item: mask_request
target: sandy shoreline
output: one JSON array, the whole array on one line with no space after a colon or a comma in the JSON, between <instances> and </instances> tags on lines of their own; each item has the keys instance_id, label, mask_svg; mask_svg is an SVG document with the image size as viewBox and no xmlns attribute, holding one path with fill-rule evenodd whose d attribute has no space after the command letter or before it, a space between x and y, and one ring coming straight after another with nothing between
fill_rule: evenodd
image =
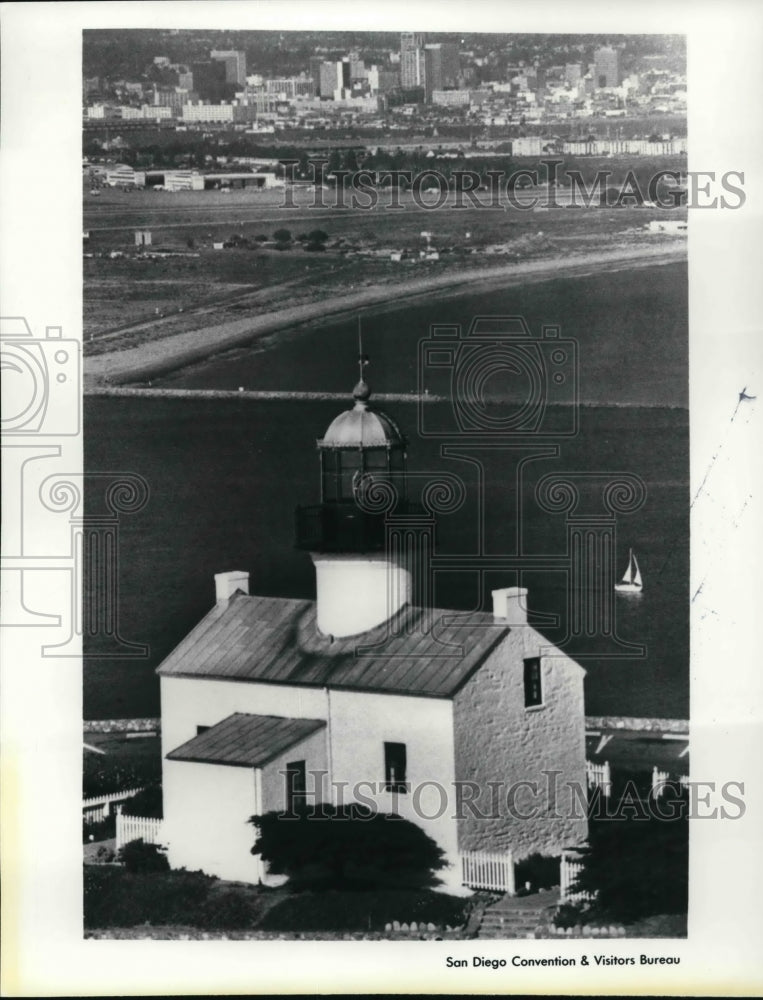
<instances>
[{"instance_id":1,"label":"sandy shoreline","mask_svg":"<svg viewBox=\"0 0 763 1000\"><path fill-rule=\"evenodd\" d=\"M253 317L229 321L177 334L122 350L115 345L114 351L86 358L84 366L84 390L100 389L148 380L253 341L262 336L306 323L332 318L377 305L397 306L408 300L457 295L502 284L506 286L589 274L593 270L607 272L629 267L673 263L686 258L686 242L682 241L658 246L611 247L600 252L575 254L522 263L505 263L459 274L449 272L405 281L393 287L382 285L367 287L357 292L314 301Z\"/></svg>"}]
</instances>

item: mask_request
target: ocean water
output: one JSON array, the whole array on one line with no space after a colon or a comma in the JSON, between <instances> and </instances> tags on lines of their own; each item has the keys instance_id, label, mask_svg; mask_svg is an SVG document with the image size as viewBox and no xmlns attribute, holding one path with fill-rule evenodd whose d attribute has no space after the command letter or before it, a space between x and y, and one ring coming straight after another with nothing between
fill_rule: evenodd
<instances>
[{"instance_id":1,"label":"ocean water","mask_svg":"<svg viewBox=\"0 0 763 1000\"><path fill-rule=\"evenodd\" d=\"M646 655L622 657L623 647L579 639L568 648L586 667L586 713L687 717L689 664L688 591L689 536L686 287L685 267L671 265L533 285L387 310L363 318L364 349L372 359L366 375L376 391L401 392L415 389L418 343L433 323L468 324L475 315L524 315L534 332L541 323L560 324L562 337L575 339L579 355L578 433L545 440L556 449L529 462L518 487L514 451L503 447L482 452L485 551L493 555L515 551L518 537L525 554L558 556L566 551L566 515L542 509L534 491L541 477L556 472L591 481L591 475L629 473L644 480L647 499L636 512L616 518L616 568L622 573L630 546L637 552L646 586L640 597L615 599L617 633L622 642L643 645ZM214 603L213 573L233 568L250 570L252 593L314 597L314 575L310 558L293 547L293 507L320 499L316 441L342 406L338 401L89 397L85 401L86 470L140 473L150 485L149 503L137 513L121 516L119 541L120 635L150 647L147 658L100 658L97 639L88 641L85 665L85 715L89 718L158 714L157 664ZM305 327L214 359L162 381L167 385L212 388L236 387L349 391L356 376L356 322L348 320ZM436 573L436 604L466 610L490 606L489 589L518 583L514 571L494 570L480 578L476 547L479 486L473 462L441 455L441 440L418 434L419 407L409 402L384 405L409 438L408 468L433 475L446 470L463 478L467 500L459 510L438 519L438 554L471 556L467 571ZM565 635L568 580L561 570L524 572L531 610L549 616L539 628L554 643ZM450 426L452 412L447 402L426 404L428 427ZM518 386L499 382L492 386L497 405ZM551 408L564 428L569 405Z\"/></svg>"}]
</instances>

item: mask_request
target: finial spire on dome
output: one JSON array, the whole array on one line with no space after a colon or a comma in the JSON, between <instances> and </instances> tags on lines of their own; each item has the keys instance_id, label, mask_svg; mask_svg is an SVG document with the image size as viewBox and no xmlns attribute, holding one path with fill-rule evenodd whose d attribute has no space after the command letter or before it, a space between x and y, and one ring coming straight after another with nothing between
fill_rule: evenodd
<instances>
[{"instance_id":1,"label":"finial spire on dome","mask_svg":"<svg viewBox=\"0 0 763 1000\"><path fill-rule=\"evenodd\" d=\"M371 392L370 388L364 379L364 368L369 364L369 359L367 355L363 354L362 341L361 319L359 315L358 320L358 356L359 380L353 390L353 396L357 402L365 402L370 398Z\"/></svg>"}]
</instances>

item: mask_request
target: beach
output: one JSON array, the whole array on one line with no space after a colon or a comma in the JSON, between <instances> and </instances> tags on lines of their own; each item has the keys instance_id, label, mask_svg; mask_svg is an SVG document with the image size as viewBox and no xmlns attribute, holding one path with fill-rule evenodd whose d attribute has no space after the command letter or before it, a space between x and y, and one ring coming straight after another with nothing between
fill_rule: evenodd
<instances>
[{"instance_id":1,"label":"beach","mask_svg":"<svg viewBox=\"0 0 763 1000\"><path fill-rule=\"evenodd\" d=\"M474 291L539 282L553 278L575 277L675 262L686 257L686 241L681 239L640 245L610 246L603 250L561 255L518 263L514 262L460 270L448 269L442 272L403 278L393 283L375 283L348 293L322 295L320 285L311 285L306 291L306 301L239 319L220 320L219 309L205 305L181 314L137 324L110 335L106 344L98 344L101 352L84 358L84 391L146 381L285 329L361 311L373 306L377 312L388 304L397 307L403 302L448 297Z\"/></svg>"}]
</instances>

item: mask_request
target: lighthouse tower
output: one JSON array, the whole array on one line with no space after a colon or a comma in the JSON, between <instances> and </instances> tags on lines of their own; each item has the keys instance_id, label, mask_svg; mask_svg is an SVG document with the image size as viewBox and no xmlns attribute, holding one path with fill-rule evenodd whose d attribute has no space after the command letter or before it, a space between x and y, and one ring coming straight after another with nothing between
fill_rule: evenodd
<instances>
[{"instance_id":1,"label":"lighthouse tower","mask_svg":"<svg viewBox=\"0 0 763 1000\"><path fill-rule=\"evenodd\" d=\"M340 637L361 634L391 618L411 597L411 574L403 553L388 551L385 514L392 509L398 514L407 510L406 481L406 440L393 420L370 405L371 391L362 374L366 362L362 353L359 360L360 378L353 391L354 405L334 419L317 443L320 458L321 504L296 509L296 546L310 552L316 571L317 628L325 635Z\"/></svg>"}]
</instances>

